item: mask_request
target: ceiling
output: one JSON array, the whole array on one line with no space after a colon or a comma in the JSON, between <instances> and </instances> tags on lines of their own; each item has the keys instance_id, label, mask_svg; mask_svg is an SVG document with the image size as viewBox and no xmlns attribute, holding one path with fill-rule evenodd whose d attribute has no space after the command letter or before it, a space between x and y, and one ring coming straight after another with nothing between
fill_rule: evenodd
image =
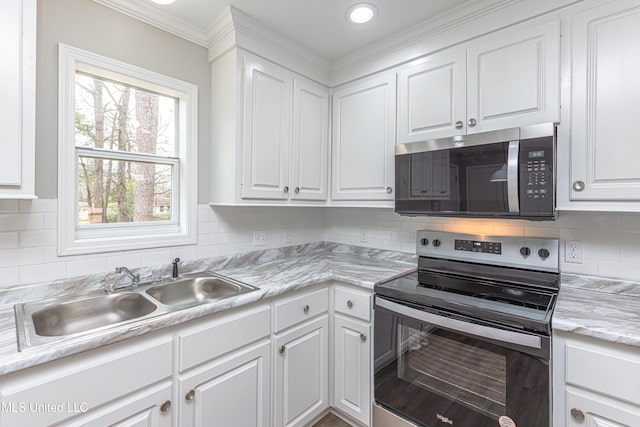
<instances>
[{"instance_id":1,"label":"ceiling","mask_svg":"<svg viewBox=\"0 0 640 427\"><path fill-rule=\"evenodd\" d=\"M361 48L427 20L465 5L471 4L475 0L364 0L377 5L378 15L372 22L358 26L347 22L345 18L345 13L348 7L362 0L177 0L174 4L166 6L155 5L149 0L128 0L127 4L136 3L148 11L187 23L205 33L210 25L223 14L228 6L233 6L257 20L289 39L293 40L317 56L329 61L333 61Z\"/></svg>"}]
</instances>

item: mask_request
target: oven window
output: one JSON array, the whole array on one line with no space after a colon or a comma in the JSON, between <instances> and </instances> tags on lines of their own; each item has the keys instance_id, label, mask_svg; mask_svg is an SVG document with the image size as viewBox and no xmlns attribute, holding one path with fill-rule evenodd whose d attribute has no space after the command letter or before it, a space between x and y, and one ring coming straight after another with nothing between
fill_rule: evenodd
<instances>
[{"instance_id":1,"label":"oven window","mask_svg":"<svg viewBox=\"0 0 640 427\"><path fill-rule=\"evenodd\" d=\"M516 425L549 427L549 362L492 343L386 312L379 312L376 308L376 343L375 398L378 403L414 422L426 426L452 426L496 427L501 417L510 417ZM387 350L380 348L386 342Z\"/></svg>"}]
</instances>

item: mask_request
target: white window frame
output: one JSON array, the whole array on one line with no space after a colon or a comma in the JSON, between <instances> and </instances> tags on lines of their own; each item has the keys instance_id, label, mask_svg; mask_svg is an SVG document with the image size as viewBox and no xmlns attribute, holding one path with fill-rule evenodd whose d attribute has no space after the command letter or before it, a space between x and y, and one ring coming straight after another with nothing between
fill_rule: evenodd
<instances>
[{"instance_id":1,"label":"white window frame","mask_svg":"<svg viewBox=\"0 0 640 427\"><path fill-rule=\"evenodd\" d=\"M197 86L132 65L59 43L58 144L58 256L142 249L193 244L197 244L197 141L198 127L197 123L198 109ZM163 223L142 223L110 224L106 227L87 227L78 225L77 197L78 181L78 154L85 149L75 149L75 80L76 70L173 97L178 98L178 137L176 161L174 170L179 184L171 193L177 194L173 201L177 206L177 219ZM132 153L132 160L145 156Z\"/></svg>"}]
</instances>

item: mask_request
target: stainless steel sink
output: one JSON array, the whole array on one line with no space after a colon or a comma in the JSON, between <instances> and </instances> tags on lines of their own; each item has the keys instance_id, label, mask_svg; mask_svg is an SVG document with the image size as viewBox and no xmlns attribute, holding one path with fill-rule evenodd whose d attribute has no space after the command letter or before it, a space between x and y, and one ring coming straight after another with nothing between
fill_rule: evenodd
<instances>
[{"instance_id":1,"label":"stainless steel sink","mask_svg":"<svg viewBox=\"0 0 640 427\"><path fill-rule=\"evenodd\" d=\"M70 302L49 305L35 311L31 315L33 322L35 333L41 336L59 336L68 335L95 329L146 316L157 309L157 305L141 294L132 292L126 292L117 294L103 295Z\"/></svg>"},{"instance_id":2,"label":"stainless steel sink","mask_svg":"<svg viewBox=\"0 0 640 427\"><path fill-rule=\"evenodd\" d=\"M205 303L231 297L256 290L258 288L209 272L186 275L177 279L166 278L160 282L144 283L108 294L103 289L46 300L21 303L14 306L18 339L18 346L20 351L33 346L58 342L74 337L86 335L109 329L114 326L120 326Z\"/></svg>"},{"instance_id":3,"label":"stainless steel sink","mask_svg":"<svg viewBox=\"0 0 640 427\"><path fill-rule=\"evenodd\" d=\"M213 300L222 299L230 297L255 290L256 288L224 277L212 275L208 277L204 277L200 276L194 277L187 276L176 280L172 282L152 287L146 290L146 293L161 303L166 305L175 306L185 306L199 304Z\"/></svg>"}]
</instances>

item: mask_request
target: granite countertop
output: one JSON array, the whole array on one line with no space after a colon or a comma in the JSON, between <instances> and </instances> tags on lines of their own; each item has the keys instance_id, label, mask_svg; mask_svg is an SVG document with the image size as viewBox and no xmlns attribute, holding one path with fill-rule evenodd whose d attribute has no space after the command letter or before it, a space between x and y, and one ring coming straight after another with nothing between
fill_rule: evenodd
<instances>
[{"instance_id":1,"label":"granite countertop","mask_svg":"<svg viewBox=\"0 0 640 427\"><path fill-rule=\"evenodd\" d=\"M28 348L18 352L13 304L17 303L56 297L100 288L106 282L119 279L112 274L85 276L85 277L5 290L0 293L0 375L24 369L63 357L78 353L226 310L279 295L329 280L341 281L372 290L375 284L415 271L417 264L416 255L322 242L317 243L181 263L181 273L212 271L260 288L256 291L219 301L215 301L111 328L95 333L64 339L57 342ZM147 278L167 276L171 265L138 269L143 281Z\"/></svg>"},{"instance_id":2,"label":"granite countertop","mask_svg":"<svg viewBox=\"0 0 640 427\"><path fill-rule=\"evenodd\" d=\"M603 278L563 274L561 278L561 288L552 321L553 330L570 332L613 342L640 347L640 283Z\"/></svg>"}]
</instances>

